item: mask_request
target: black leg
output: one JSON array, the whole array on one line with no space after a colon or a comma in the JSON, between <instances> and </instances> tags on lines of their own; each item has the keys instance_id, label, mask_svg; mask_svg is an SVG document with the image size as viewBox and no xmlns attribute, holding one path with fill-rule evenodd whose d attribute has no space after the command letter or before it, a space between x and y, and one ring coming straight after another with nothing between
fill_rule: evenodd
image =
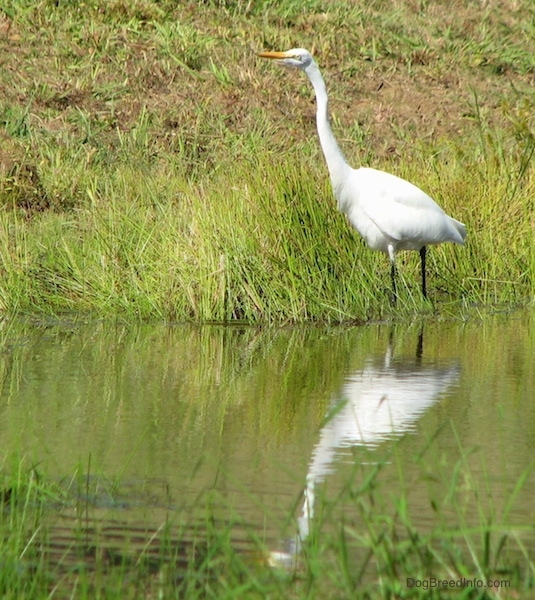
<instances>
[{"instance_id":1,"label":"black leg","mask_svg":"<svg viewBox=\"0 0 535 600\"><path fill-rule=\"evenodd\" d=\"M395 305L397 301L396 280L396 269L394 261L392 261L391 264L391 277L392 291L391 302L394 306Z\"/></svg>"},{"instance_id":2,"label":"black leg","mask_svg":"<svg viewBox=\"0 0 535 600\"><path fill-rule=\"evenodd\" d=\"M420 250L421 263L422 281L422 294L424 298L427 298L426 285L426 246L423 246Z\"/></svg>"},{"instance_id":3,"label":"black leg","mask_svg":"<svg viewBox=\"0 0 535 600\"><path fill-rule=\"evenodd\" d=\"M423 326L422 324L418 337L418 339L416 351L416 363L420 365L422 360L423 350Z\"/></svg>"}]
</instances>

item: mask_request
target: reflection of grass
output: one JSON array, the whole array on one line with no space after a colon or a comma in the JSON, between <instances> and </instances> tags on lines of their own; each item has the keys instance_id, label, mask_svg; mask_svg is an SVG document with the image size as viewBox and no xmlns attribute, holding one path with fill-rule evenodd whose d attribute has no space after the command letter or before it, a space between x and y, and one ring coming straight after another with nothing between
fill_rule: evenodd
<instances>
[{"instance_id":1,"label":"reflection of grass","mask_svg":"<svg viewBox=\"0 0 535 600\"><path fill-rule=\"evenodd\" d=\"M56 3L6 2L0 15L5 62L0 78L0 201L3 206L0 240L0 309L54 312L77 309L142 318L193 320L308 321L350 321L389 316L387 260L370 252L336 211L318 148L307 81L255 61L253 50L269 45L284 49L297 43L315 49L332 93L333 124L351 161L382 167L415 181L469 227L468 246L434 248L430 256L430 294L439 310L460 312L475 304L521 305L533 299L535 275L533 220L533 163L532 26L517 3L507 2L491 11L474 4L443 7L432 3L397 5L381 1L368 6L345 2L184 2L114 2ZM408 255L400 260L401 287L397 313L409 314L431 309L419 298L417 256Z\"/></svg>"},{"instance_id":2,"label":"reflection of grass","mask_svg":"<svg viewBox=\"0 0 535 600\"><path fill-rule=\"evenodd\" d=\"M0 592L3 598L95 598L179 597L196 598L335 598L448 598L446 591L436 587L438 580L452 582L454 597L477 598L529 597L535 587L535 565L531 559L533 539L529 528L510 525L510 510L531 469L526 470L501 511L482 493L472 476L465 456L452 466L439 465L420 456L421 479L412 483L400 481L395 494L380 480L385 464L359 466L336 497L328 500L319 493L311 535L290 571L268 566L269 549L265 548L257 531L231 515L223 521L214 519L210 506L214 498L206 500L206 519L192 524L168 508L162 511L162 523L152 526L128 519L132 506L138 506L143 494L146 509L171 500L159 498L152 481L136 490L127 482L107 483L101 478L77 476L59 485L13 461L13 475L4 470L1 485L0 553L2 557ZM420 524L411 509L411 486L430 487L430 476L452 478L446 496L440 500L429 488L429 501L436 517L433 523ZM478 582L501 582L501 589L481 588ZM348 508L357 515L356 520L343 517ZM408 588L408 579L420 582Z\"/></svg>"}]
</instances>

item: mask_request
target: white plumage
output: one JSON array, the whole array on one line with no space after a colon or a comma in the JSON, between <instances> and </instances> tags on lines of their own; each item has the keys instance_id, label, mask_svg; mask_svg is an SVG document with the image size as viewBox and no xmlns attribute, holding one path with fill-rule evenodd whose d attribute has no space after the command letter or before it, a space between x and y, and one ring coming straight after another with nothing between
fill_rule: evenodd
<instances>
[{"instance_id":1,"label":"white plumage","mask_svg":"<svg viewBox=\"0 0 535 600\"><path fill-rule=\"evenodd\" d=\"M422 269L422 293L426 298L425 261L427 246L447 242L463 244L466 236L466 229L464 224L447 215L434 200L412 183L386 172L364 167L356 169L349 166L339 148L330 126L328 115L328 96L321 72L309 52L303 49L293 49L285 52L260 52L259 57L275 59L282 64L304 70L315 90L317 105L317 128L320 142L329 172L334 194L338 202L338 208L346 214L351 224L361 235L371 249L385 252L391 260L391 273L394 301L396 297L395 278L395 257L398 250L420 250Z\"/></svg>"}]
</instances>

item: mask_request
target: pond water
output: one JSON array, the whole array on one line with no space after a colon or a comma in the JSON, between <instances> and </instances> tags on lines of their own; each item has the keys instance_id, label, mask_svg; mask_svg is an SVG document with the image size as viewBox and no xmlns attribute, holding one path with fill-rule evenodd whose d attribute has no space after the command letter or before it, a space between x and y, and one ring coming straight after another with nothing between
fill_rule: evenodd
<instances>
[{"instance_id":1,"label":"pond water","mask_svg":"<svg viewBox=\"0 0 535 600\"><path fill-rule=\"evenodd\" d=\"M245 326L128 325L80 321L4 321L1 331L0 445L4 456L22 456L48 475L69 483L81 477L81 491L115 536L115 528L131 528L145 545L142 530L156 531L172 517L202 529L208 511L213 522L236 519L233 544L246 547L252 532L264 541L274 561L284 561L299 551L299 537L304 540L316 516L318 497L335 499L350 481L363 481L381 464L376 480L386 491L385 506L403 492L410 498L408 510L420 530L431 529L436 519L435 504L452 504L451 519L460 519L452 488L456 478L474 491L477 501L465 503L461 512L466 524L479 524L483 515L508 514L508 523L524 526L535 521L535 479L529 471L535 452L535 317L527 312L477 321L421 322L404 325L376 324L359 327L313 327L257 328ZM353 506L342 501L323 523L328 529L340 517L358 529L360 516ZM74 514L64 511L56 527L66 532ZM517 492L514 487L527 472L528 478ZM525 542L533 549L535 536Z\"/></svg>"}]
</instances>

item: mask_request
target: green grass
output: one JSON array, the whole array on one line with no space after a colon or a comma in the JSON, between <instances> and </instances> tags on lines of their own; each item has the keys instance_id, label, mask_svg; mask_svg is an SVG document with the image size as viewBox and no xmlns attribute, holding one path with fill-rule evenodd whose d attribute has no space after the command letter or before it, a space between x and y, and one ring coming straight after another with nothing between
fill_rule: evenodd
<instances>
[{"instance_id":1,"label":"green grass","mask_svg":"<svg viewBox=\"0 0 535 600\"><path fill-rule=\"evenodd\" d=\"M469 452L461 451L455 463L427 459L425 448L414 459L421 469L417 481L405 481L400 470L395 497L391 491L391 481L382 477L384 467L397 458L393 455L366 465L357 465L335 497L317 488L315 517L309 537L293 563L275 565L258 532L252 531L240 516L230 513L224 522L213 519L210 507L217 498L206 495L197 501L206 504L206 522L189 523L181 511L168 512L164 522L147 525L143 532L122 515L133 493L119 481L108 481L82 470L63 482L54 482L36 468L14 459L2 469L2 509L0 513L0 549L2 560L0 591L3 598L207 598L460 598L481 599L529 597L535 584L535 569L529 543L530 528L511 524L510 512L533 466L527 468L503 506L494 505L470 470ZM410 494L415 487L426 487L436 516L432 523L419 524L418 516L410 513ZM450 483L444 497L437 495L433 483L445 476ZM475 580L501 582L498 589L477 587ZM450 591L438 588L436 582L445 580L455 587ZM292 515L288 515L290 536L295 525ZM147 498L155 497L149 480ZM420 583L409 586L409 578Z\"/></svg>"},{"instance_id":2,"label":"green grass","mask_svg":"<svg viewBox=\"0 0 535 600\"><path fill-rule=\"evenodd\" d=\"M6 63L0 78L0 201L2 205L0 306L4 312L57 313L75 310L128 318L206 321L244 319L253 322L353 321L405 317L418 313L464 315L470 307L526 305L535 298L533 93L530 81L535 70L530 44L534 30L525 16L529 3L490 10L458 2L454 8L433 4L391 6L381 1L364 8L348 2L183 2L105 2L1 2L0 21ZM333 125L351 162L381 167L411 180L430 193L451 214L468 225L467 247L432 248L429 264L429 304L419 298L417 254L400 255L400 300L395 310L388 304L388 261L370 252L337 211L316 137L310 87L306 79L255 59L254 50L297 45L314 48L331 90Z\"/></svg>"},{"instance_id":3,"label":"green grass","mask_svg":"<svg viewBox=\"0 0 535 600\"><path fill-rule=\"evenodd\" d=\"M328 185L318 173L314 178L298 163L287 169L269 165L269 154L264 164L253 167L243 162L229 173L218 173L195 187L169 173L173 169L164 163L154 170L117 168L105 178L88 182L86 203L68 212L46 211L28 220L15 211L3 212L1 301L5 311L52 312L83 310L134 317L200 321L242 319L254 322L366 320L385 315L434 310L419 297L419 267L416 253L400 256L401 294L397 310L389 306L388 262L383 255L371 253L336 210ZM444 304L517 305L529 300L533 291L533 241L528 207L533 192L531 180L518 186L502 178L502 166L472 187L464 178L465 172L459 163L452 162L439 171L429 164L427 179L431 188L444 191L442 203L447 210L456 201L465 206L455 214L472 225L466 248L446 246L431 249L429 265L431 294L436 311ZM502 203L489 204L488 194L499 195Z\"/></svg>"}]
</instances>

